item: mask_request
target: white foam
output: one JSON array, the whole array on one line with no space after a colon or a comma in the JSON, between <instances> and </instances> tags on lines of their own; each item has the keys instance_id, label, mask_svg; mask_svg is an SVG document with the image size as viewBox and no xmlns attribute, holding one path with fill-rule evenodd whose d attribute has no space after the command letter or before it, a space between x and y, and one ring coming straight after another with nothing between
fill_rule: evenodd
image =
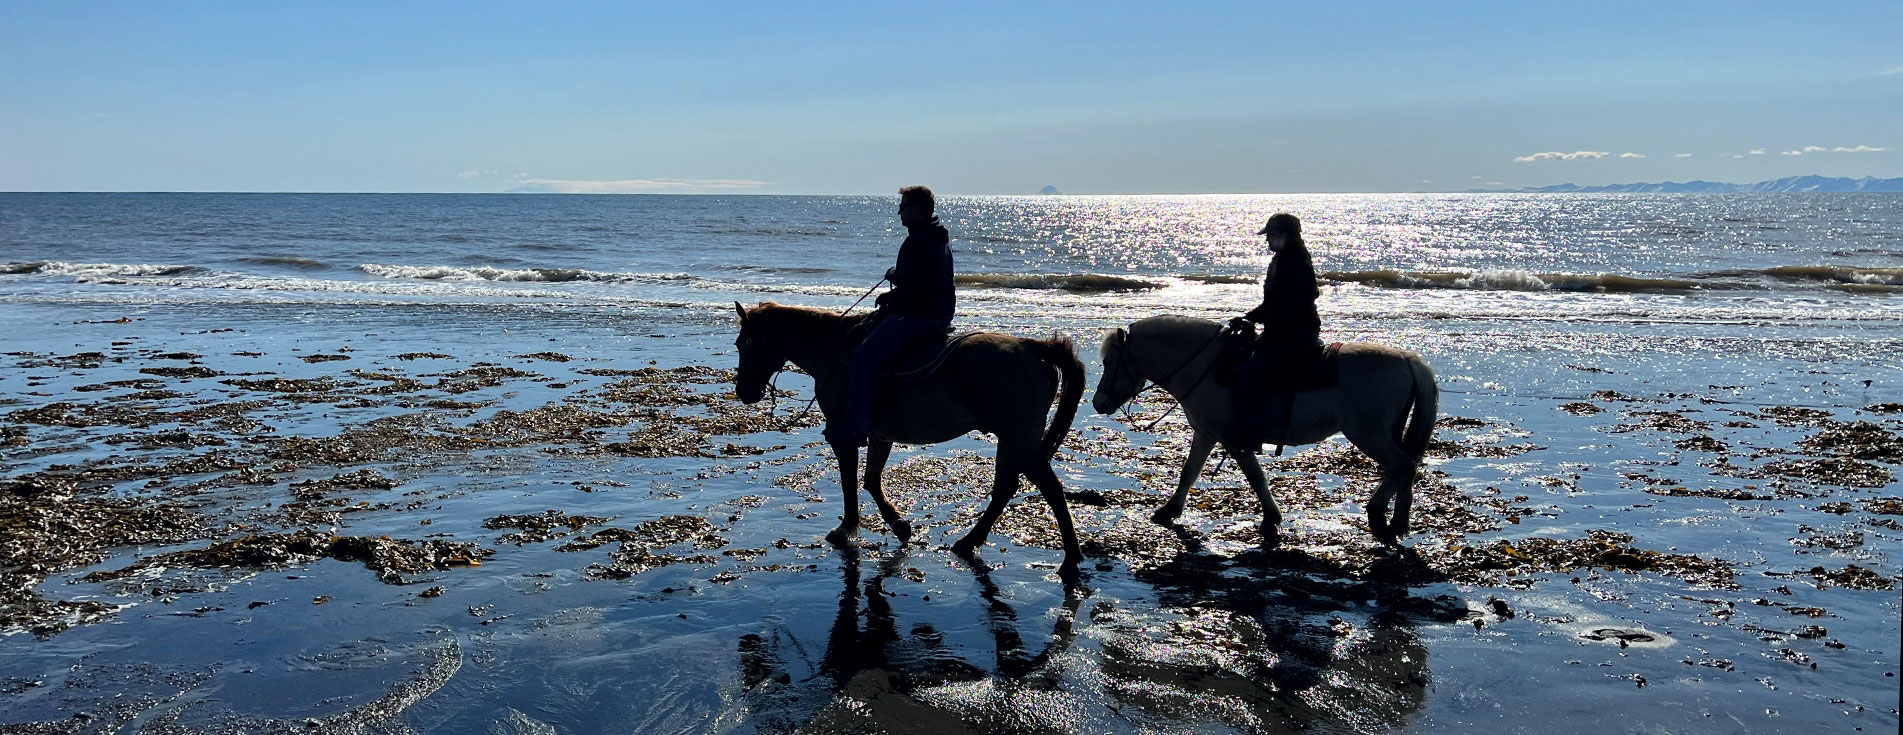
<instances>
[{"instance_id":1,"label":"white foam","mask_svg":"<svg viewBox=\"0 0 1903 735\"><path fill-rule=\"evenodd\" d=\"M684 281L696 280L695 275L680 273L618 273L593 271L581 269L545 268L507 269L488 266L406 265L365 263L357 267L364 273L382 278L445 281L538 282L607 282L612 283L633 282Z\"/></svg>"},{"instance_id":2,"label":"white foam","mask_svg":"<svg viewBox=\"0 0 1903 735\"><path fill-rule=\"evenodd\" d=\"M146 277L179 275L204 270L198 267L187 265L97 263L78 263L49 261L41 263L10 263L4 272L12 274L26 274L75 277L84 279L95 278Z\"/></svg>"}]
</instances>

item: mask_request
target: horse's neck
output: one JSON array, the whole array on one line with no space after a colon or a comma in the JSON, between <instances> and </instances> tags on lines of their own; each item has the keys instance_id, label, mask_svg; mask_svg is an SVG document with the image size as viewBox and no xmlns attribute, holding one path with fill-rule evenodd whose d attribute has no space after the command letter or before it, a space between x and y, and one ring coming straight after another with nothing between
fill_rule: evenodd
<instances>
[{"instance_id":1,"label":"horse's neck","mask_svg":"<svg viewBox=\"0 0 1903 735\"><path fill-rule=\"evenodd\" d=\"M1186 329L1166 335L1152 337L1150 343L1153 347L1139 360L1145 379L1155 383L1179 398L1204 378L1221 352L1217 337L1220 327L1210 330Z\"/></svg>"},{"instance_id":2,"label":"horse's neck","mask_svg":"<svg viewBox=\"0 0 1903 735\"><path fill-rule=\"evenodd\" d=\"M842 357L843 342L851 325L851 320L829 315L814 314L788 327L794 335L788 355L789 361L815 379L816 383L825 384L827 375L843 366Z\"/></svg>"},{"instance_id":3,"label":"horse's neck","mask_svg":"<svg viewBox=\"0 0 1903 735\"><path fill-rule=\"evenodd\" d=\"M815 342L801 342L789 355L789 362L813 378L817 384L825 385L828 374L842 365L837 350L819 345Z\"/></svg>"}]
</instances>

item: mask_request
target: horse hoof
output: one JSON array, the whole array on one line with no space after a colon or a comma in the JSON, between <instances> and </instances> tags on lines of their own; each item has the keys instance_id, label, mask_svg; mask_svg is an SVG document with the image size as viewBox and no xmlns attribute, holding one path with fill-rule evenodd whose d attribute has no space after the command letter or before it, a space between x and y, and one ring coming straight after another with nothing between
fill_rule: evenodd
<instances>
[{"instance_id":1,"label":"horse hoof","mask_svg":"<svg viewBox=\"0 0 1903 735\"><path fill-rule=\"evenodd\" d=\"M1151 517L1152 522L1162 525L1171 525L1175 523L1180 516L1182 508L1172 509L1168 507L1164 507L1157 510Z\"/></svg>"},{"instance_id":2,"label":"horse hoof","mask_svg":"<svg viewBox=\"0 0 1903 735\"><path fill-rule=\"evenodd\" d=\"M909 544L913 531L911 524L905 521L893 519L887 521L887 525L890 527L891 531L901 546Z\"/></svg>"},{"instance_id":3,"label":"horse hoof","mask_svg":"<svg viewBox=\"0 0 1903 735\"><path fill-rule=\"evenodd\" d=\"M951 548L954 553L962 557L970 558L975 556L975 550L981 544L968 538L963 538L953 544Z\"/></svg>"},{"instance_id":4,"label":"horse hoof","mask_svg":"<svg viewBox=\"0 0 1903 735\"><path fill-rule=\"evenodd\" d=\"M1068 558L1058 567L1058 574L1061 579L1068 583L1073 583L1078 581L1081 575L1080 570L1081 558Z\"/></svg>"},{"instance_id":5,"label":"horse hoof","mask_svg":"<svg viewBox=\"0 0 1903 735\"><path fill-rule=\"evenodd\" d=\"M1282 536L1279 530L1279 524L1274 524L1264 523L1260 529L1260 533L1264 547L1274 547L1279 546L1282 542Z\"/></svg>"},{"instance_id":6,"label":"horse hoof","mask_svg":"<svg viewBox=\"0 0 1903 735\"><path fill-rule=\"evenodd\" d=\"M833 545L839 547L847 547L853 545L853 540L856 535L856 528L848 528L842 526L833 530L826 535L826 540Z\"/></svg>"}]
</instances>

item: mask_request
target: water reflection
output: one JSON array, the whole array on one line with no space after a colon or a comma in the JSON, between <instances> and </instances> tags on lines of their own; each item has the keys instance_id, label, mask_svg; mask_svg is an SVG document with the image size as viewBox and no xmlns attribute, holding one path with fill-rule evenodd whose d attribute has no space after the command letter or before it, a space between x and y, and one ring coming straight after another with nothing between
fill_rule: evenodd
<instances>
[{"instance_id":1,"label":"water reflection","mask_svg":"<svg viewBox=\"0 0 1903 735\"><path fill-rule=\"evenodd\" d=\"M857 549L839 555L842 591L823 651L808 651L786 629L743 636L739 643L747 726L765 732L1103 732L1151 730L1159 726L1224 727L1246 732L1332 731L1373 732L1403 725L1425 700L1430 675L1417 624L1457 622L1467 613L1465 603L1449 597L1422 600L1400 582L1365 582L1297 550L1231 560L1191 552L1156 570L1066 589L1058 603L1041 614L1025 616L982 561L966 564L979 595L931 607L980 615L979 639L959 638L954 616L904 622L884 585L907 570L905 552L863 558ZM965 594L955 586L941 594Z\"/></svg>"}]
</instances>

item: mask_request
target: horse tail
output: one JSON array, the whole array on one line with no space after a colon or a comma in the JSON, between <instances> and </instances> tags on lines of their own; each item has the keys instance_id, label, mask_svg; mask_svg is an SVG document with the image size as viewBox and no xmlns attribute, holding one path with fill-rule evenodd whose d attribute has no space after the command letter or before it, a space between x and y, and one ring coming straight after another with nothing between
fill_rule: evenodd
<instances>
[{"instance_id":1,"label":"horse tail","mask_svg":"<svg viewBox=\"0 0 1903 735\"><path fill-rule=\"evenodd\" d=\"M1035 356L1058 371L1060 376L1060 393L1056 412L1043 438L1042 451L1045 460L1053 457L1069 432L1084 390L1084 366L1074 351L1074 343L1068 338L1060 336L1045 340L1026 340L1027 344Z\"/></svg>"},{"instance_id":2,"label":"horse tail","mask_svg":"<svg viewBox=\"0 0 1903 735\"><path fill-rule=\"evenodd\" d=\"M1438 411L1438 390L1432 370L1418 355L1408 354L1407 361L1412 377L1410 393L1412 411L1405 429L1400 434L1402 448L1417 464L1425 454L1434 429Z\"/></svg>"}]
</instances>

